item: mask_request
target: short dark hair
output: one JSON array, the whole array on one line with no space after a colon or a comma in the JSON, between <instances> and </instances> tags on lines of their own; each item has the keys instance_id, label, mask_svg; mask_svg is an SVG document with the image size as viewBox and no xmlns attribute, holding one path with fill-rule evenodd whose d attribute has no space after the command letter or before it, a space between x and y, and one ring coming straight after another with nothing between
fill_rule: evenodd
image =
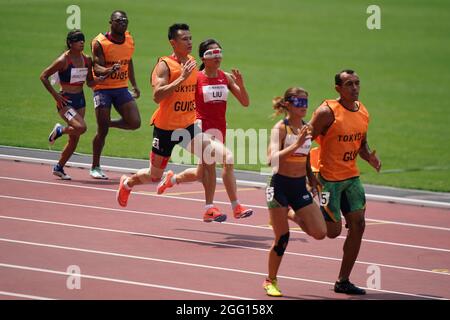
<instances>
[{"instance_id":1,"label":"short dark hair","mask_svg":"<svg viewBox=\"0 0 450 320\"><path fill-rule=\"evenodd\" d=\"M184 30L189 31L189 27L187 24L183 23L175 23L169 27L168 34L168 39L171 40L176 38L178 30Z\"/></svg>"},{"instance_id":2,"label":"short dark hair","mask_svg":"<svg viewBox=\"0 0 450 320\"><path fill-rule=\"evenodd\" d=\"M122 15L127 16L127 15L124 11L118 10L114 10L116 11L113 11L110 17L110 20L113 20L113 18L116 13L120 13Z\"/></svg>"},{"instance_id":3,"label":"short dark hair","mask_svg":"<svg viewBox=\"0 0 450 320\"><path fill-rule=\"evenodd\" d=\"M335 75L335 85L342 85L342 81L341 76L342 73L353 74L355 73L355 71L350 69L345 69Z\"/></svg>"}]
</instances>

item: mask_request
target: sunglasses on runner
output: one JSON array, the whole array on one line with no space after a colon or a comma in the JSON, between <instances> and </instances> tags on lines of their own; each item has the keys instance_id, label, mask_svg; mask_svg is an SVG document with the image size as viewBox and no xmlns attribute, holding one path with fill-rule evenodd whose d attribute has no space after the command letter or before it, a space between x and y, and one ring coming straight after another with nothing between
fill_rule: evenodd
<instances>
[{"instance_id":1,"label":"sunglasses on runner","mask_svg":"<svg viewBox=\"0 0 450 320\"><path fill-rule=\"evenodd\" d=\"M70 43L82 41L85 41L85 38L83 34L81 33L77 33L73 34L67 37L67 39Z\"/></svg>"},{"instance_id":2,"label":"sunglasses on runner","mask_svg":"<svg viewBox=\"0 0 450 320\"><path fill-rule=\"evenodd\" d=\"M111 21L123 24L128 24L128 19L124 17L120 17L122 18L117 18Z\"/></svg>"},{"instance_id":3,"label":"sunglasses on runner","mask_svg":"<svg viewBox=\"0 0 450 320\"><path fill-rule=\"evenodd\" d=\"M215 48L217 49L210 49L206 51L203 55L203 58L206 59L222 58L222 50L219 48Z\"/></svg>"},{"instance_id":4,"label":"sunglasses on runner","mask_svg":"<svg viewBox=\"0 0 450 320\"><path fill-rule=\"evenodd\" d=\"M308 107L308 99L306 98L295 97L291 97L287 100L292 103L294 107L301 108L299 107L306 108Z\"/></svg>"}]
</instances>

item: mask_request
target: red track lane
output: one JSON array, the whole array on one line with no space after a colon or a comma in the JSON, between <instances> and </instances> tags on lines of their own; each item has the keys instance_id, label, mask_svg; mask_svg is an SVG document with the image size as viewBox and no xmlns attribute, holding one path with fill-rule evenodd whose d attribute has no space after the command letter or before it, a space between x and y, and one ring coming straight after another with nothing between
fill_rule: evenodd
<instances>
[{"instance_id":1,"label":"red track lane","mask_svg":"<svg viewBox=\"0 0 450 320\"><path fill-rule=\"evenodd\" d=\"M155 185L140 186L132 193L128 208L120 208L115 201L115 191L121 174L109 171L110 181L91 180L86 169L70 168L66 169L74 180L67 182L52 176L50 166L0 160L0 291L42 297L61 299L234 299L238 298L269 299L260 286L267 271L267 257L274 235L267 225L267 211L264 207L264 191L256 188L241 187L239 193L242 202L253 206L255 214L248 219L238 220L232 218L223 185L218 184L216 199L227 203L218 205L229 215L226 223L205 223L201 220L203 209L203 194L201 184L197 183L176 186L164 196L154 196ZM373 202L369 202L366 214L368 220L362 248L352 274L352 281L365 287L369 276L367 272L370 265L378 265L381 271L381 290L369 290L365 297L351 297L334 293L331 287L338 273L344 237L319 241L312 239L298 229L294 229L279 274L279 282L286 299L423 299L427 297L450 298L450 273L431 271L437 269L450 269L449 210ZM64 274L71 265L79 266L82 274L81 289L69 290L65 284L70 274ZM3 294L0 299L21 298Z\"/></svg>"}]
</instances>

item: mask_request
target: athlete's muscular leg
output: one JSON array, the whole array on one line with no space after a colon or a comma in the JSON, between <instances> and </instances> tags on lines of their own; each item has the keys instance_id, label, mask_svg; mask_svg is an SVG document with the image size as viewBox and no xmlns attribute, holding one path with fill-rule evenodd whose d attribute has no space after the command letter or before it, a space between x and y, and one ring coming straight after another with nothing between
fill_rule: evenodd
<instances>
[{"instance_id":1,"label":"athlete's muscular leg","mask_svg":"<svg viewBox=\"0 0 450 320\"><path fill-rule=\"evenodd\" d=\"M318 206L314 202L298 210L292 218L307 234L318 240L324 239L327 233L327 230L324 218ZM289 215L294 212L290 210Z\"/></svg>"},{"instance_id":2,"label":"athlete's muscular leg","mask_svg":"<svg viewBox=\"0 0 450 320\"><path fill-rule=\"evenodd\" d=\"M109 130L110 118L110 112L111 112L110 108L106 107L99 106L95 110L97 122L97 131L96 135L93 140L93 157L92 168L96 167L100 165L100 157L105 141L107 135Z\"/></svg>"},{"instance_id":3,"label":"athlete's muscular leg","mask_svg":"<svg viewBox=\"0 0 450 320\"><path fill-rule=\"evenodd\" d=\"M120 119L114 119L110 121L110 127L123 129L130 130L135 130L139 128L141 124L140 116L137 105L135 101L136 100L132 100L116 108L121 117Z\"/></svg>"},{"instance_id":4,"label":"athlete's muscular leg","mask_svg":"<svg viewBox=\"0 0 450 320\"><path fill-rule=\"evenodd\" d=\"M360 210L358 211L352 212L345 215L346 222L348 226L348 231L346 239L344 244L343 251L343 257L340 271L339 276L339 280L344 280L349 279L350 274L359 253L360 248L363 234L365 229L365 218L364 216L365 210Z\"/></svg>"},{"instance_id":5,"label":"athlete's muscular leg","mask_svg":"<svg viewBox=\"0 0 450 320\"><path fill-rule=\"evenodd\" d=\"M203 166L199 163L196 168L189 168L176 175L176 183L192 182L199 181L201 182L203 178Z\"/></svg>"},{"instance_id":6,"label":"athlete's muscular leg","mask_svg":"<svg viewBox=\"0 0 450 320\"><path fill-rule=\"evenodd\" d=\"M65 107L60 112L61 117L67 122L68 126L64 129L64 133L69 134L69 139L61 154L60 158L58 162L63 167L72 155L76 148L79 140L80 135L86 131L86 125L84 120L85 108L81 108L76 111L78 113L71 120L67 120L64 114L69 108Z\"/></svg>"},{"instance_id":7,"label":"athlete's muscular leg","mask_svg":"<svg viewBox=\"0 0 450 320\"><path fill-rule=\"evenodd\" d=\"M149 168L143 169L138 170L137 173L128 178L127 185L131 188L135 186L135 185L139 185L149 183L155 183L160 181L164 171L167 161L168 163L168 158L157 154L153 153L150 160L151 163Z\"/></svg>"},{"instance_id":8,"label":"athlete's muscular leg","mask_svg":"<svg viewBox=\"0 0 450 320\"><path fill-rule=\"evenodd\" d=\"M289 237L289 226L287 218L288 208L283 207L270 209L269 208L270 218L272 222L272 227L274 232L275 238L269 253L268 268L268 278L273 280L276 279L277 273L282 260L283 255L288 243Z\"/></svg>"},{"instance_id":9,"label":"athlete's muscular leg","mask_svg":"<svg viewBox=\"0 0 450 320\"><path fill-rule=\"evenodd\" d=\"M205 159L204 154L209 152L204 150L211 150L211 142L209 137L202 134L197 134L191 141L187 147L190 151L196 155L200 160L200 165L202 168L202 183L204 187L205 195L205 204L211 204L213 203L216 186L216 176L215 163L209 159Z\"/></svg>"}]
</instances>

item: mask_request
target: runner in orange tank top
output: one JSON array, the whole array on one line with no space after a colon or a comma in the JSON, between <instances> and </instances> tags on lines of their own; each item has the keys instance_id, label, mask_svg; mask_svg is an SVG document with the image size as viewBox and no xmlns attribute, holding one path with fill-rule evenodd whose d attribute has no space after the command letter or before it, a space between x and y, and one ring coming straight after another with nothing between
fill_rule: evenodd
<instances>
[{"instance_id":1,"label":"runner in orange tank top","mask_svg":"<svg viewBox=\"0 0 450 320\"><path fill-rule=\"evenodd\" d=\"M319 165L319 178L322 185L320 196L321 206L327 225L327 237L336 239L342 232L341 211L346 221L346 227L349 229L343 250L344 252L339 275L333 290L338 293L355 294L365 294L365 290L357 287L350 282L349 278L360 249L361 242L365 227L365 192L360 180L356 160L358 154L379 172L382 163L368 145L367 135L369 115L363 104L358 100L360 88L360 81L358 75L352 70L344 70L335 75L335 88L340 96L337 100L327 100L317 108L310 123L313 128L312 138L317 139L320 144Z\"/></svg>"},{"instance_id":2,"label":"runner in orange tank top","mask_svg":"<svg viewBox=\"0 0 450 320\"><path fill-rule=\"evenodd\" d=\"M97 123L97 132L93 140L93 155L92 164L90 172L91 177L95 179L109 179L101 169L100 164L100 156L110 127L128 130L135 130L139 128L141 123L140 116L135 99L139 98L140 92L135 79L133 61L132 57L134 50L134 41L127 29L128 23L128 18L125 12L121 11L115 11L111 14L110 21L110 31L104 34L100 34L92 40L92 46L94 65L93 69L96 78L104 80L97 84L94 89L94 104ZM111 108L112 104L120 115L121 119L111 119ZM128 89L128 80L131 84L133 89L132 93Z\"/></svg>"},{"instance_id":3,"label":"runner in orange tank top","mask_svg":"<svg viewBox=\"0 0 450 320\"><path fill-rule=\"evenodd\" d=\"M213 198L214 192L209 174L213 167L203 162L203 150L210 145L209 139L204 139L201 129L195 125L195 91L197 79L196 61L190 54L192 50L192 37L188 24L175 24L169 27L168 38L174 52L169 56L160 58L152 74L153 100L160 105L152 116L151 124L154 125L152 149L150 156L150 167L139 171L131 177L122 176L117 194L117 200L120 206L126 206L132 188L136 185L153 182L159 182L171 156L174 146L178 144L198 156L204 166L208 166L203 175L202 180L204 186L206 202ZM202 219L206 222L223 222L227 216L213 212Z\"/></svg>"}]
</instances>

